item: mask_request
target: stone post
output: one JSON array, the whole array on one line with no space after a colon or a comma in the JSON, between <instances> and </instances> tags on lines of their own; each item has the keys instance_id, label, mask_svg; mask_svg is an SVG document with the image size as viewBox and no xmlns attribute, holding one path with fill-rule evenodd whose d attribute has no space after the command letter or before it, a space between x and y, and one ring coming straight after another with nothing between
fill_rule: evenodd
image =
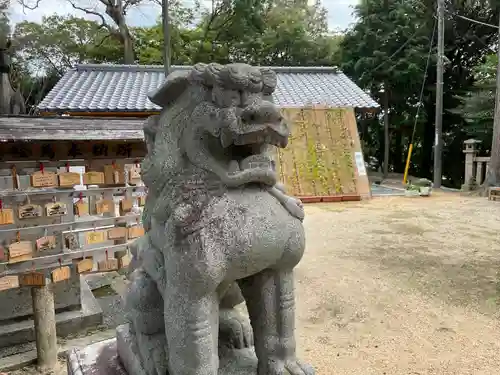
<instances>
[{"instance_id":1,"label":"stone post","mask_svg":"<svg viewBox=\"0 0 500 375\"><path fill-rule=\"evenodd\" d=\"M33 311L34 327L38 362L38 366L42 369L50 370L54 369L57 363L57 356L58 350L57 343L54 299L54 295L50 284L44 286L31 288L33 304Z\"/></svg>"},{"instance_id":2,"label":"stone post","mask_svg":"<svg viewBox=\"0 0 500 375\"><path fill-rule=\"evenodd\" d=\"M465 147L463 151L465 155L465 164L464 183L462 187L463 190L468 190L471 179L474 177L474 160L477 154L476 144L482 143L481 141L473 139L469 139L463 142Z\"/></svg>"},{"instance_id":3,"label":"stone post","mask_svg":"<svg viewBox=\"0 0 500 375\"><path fill-rule=\"evenodd\" d=\"M476 166L476 183L478 184L482 184L483 177L483 164L486 164L482 162L478 162Z\"/></svg>"}]
</instances>

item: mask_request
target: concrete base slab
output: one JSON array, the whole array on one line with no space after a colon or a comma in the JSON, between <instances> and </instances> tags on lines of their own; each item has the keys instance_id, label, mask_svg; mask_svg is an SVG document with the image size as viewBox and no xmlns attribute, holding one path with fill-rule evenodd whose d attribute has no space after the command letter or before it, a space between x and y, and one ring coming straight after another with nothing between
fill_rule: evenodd
<instances>
[{"instance_id":1,"label":"concrete base slab","mask_svg":"<svg viewBox=\"0 0 500 375\"><path fill-rule=\"evenodd\" d=\"M63 345L60 346L58 352L58 356L63 357L67 357L68 351L77 347L83 347L106 340L113 339L117 333L113 329L102 332L97 332L89 336L73 339L68 341ZM16 370L36 363L37 359L37 354L36 350L29 350L29 351L5 357L0 359L0 372L7 372Z\"/></svg>"},{"instance_id":2,"label":"concrete base slab","mask_svg":"<svg viewBox=\"0 0 500 375\"><path fill-rule=\"evenodd\" d=\"M67 352L67 367L68 375L137 375L144 374L143 370L139 368L135 369L136 372L128 372L123 364L117 352L117 342L115 338L88 346L82 349L72 349ZM244 349L240 350L232 350L222 357L218 375L257 375L257 362L253 351L249 349Z\"/></svg>"},{"instance_id":3,"label":"concrete base slab","mask_svg":"<svg viewBox=\"0 0 500 375\"><path fill-rule=\"evenodd\" d=\"M67 311L56 314L56 332L59 337L64 337L85 328L89 328L96 327L102 323L102 310L92 293L88 285L82 277L80 285L81 303L81 309L74 311ZM0 347L6 347L35 340L33 319L27 319L22 321L8 324L0 325Z\"/></svg>"},{"instance_id":4,"label":"concrete base slab","mask_svg":"<svg viewBox=\"0 0 500 375\"><path fill-rule=\"evenodd\" d=\"M253 349L237 349L219 348L220 361L218 375L256 375L257 367L257 359ZM128 324L117 327L117 344L118 358L128 374L141 375L146 375L147 373L141 365L141 360L138 354L139 352L134 334L130 330ZM142 342L138 345L147 345L152 343L157 345L164 341L163 334L161 334L162 337L150 342ZM163 343L158 345L164 346Z\"/></svg>"},{"instance_id":5,"label":"concrete base slab","mask_svg":"<svg viewBox=\"0 0 500 375\"><path fill-rule=\"evenodd\" d=\"M116 339L110 339L94 344L88 346L82 349L77 349L75 348L68 351L67 356L67 371L68 375L128 375L118 359L116 347Z\"/></svg>"},{"instance_id":6,"label":"concrete base slab","mask_svg":"<svg viewBox=\"0 0 500 375\"><path fill-rule=\"evenodd\" d=\"M68 375L143 375L145 372L140 363L140 361L134 351L134 346L133 337L130 333L126 324L118 328L117 332L118 338L104 341L79 349L75 348L68 351L67 357ZM257 375L257 360L253 349L243 349L239 350L233 349L226 349L220 353L220 367L217 375Z\"/></svg>"}]
</instances>

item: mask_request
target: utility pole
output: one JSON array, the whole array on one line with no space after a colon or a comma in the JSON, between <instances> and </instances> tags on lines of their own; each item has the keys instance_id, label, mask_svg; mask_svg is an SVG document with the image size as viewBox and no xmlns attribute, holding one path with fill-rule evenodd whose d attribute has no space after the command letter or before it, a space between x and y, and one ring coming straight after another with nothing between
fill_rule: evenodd
<instances>
[{"instance_id":1,"label":"utility pole","mask_svg":"<svg viewBox=\"0 0 500 375\"><path fill-rule=\"evenodd\" d=\"M162 0L162 13L164 41L164 65L165 76L166 78L170 71L170 55L171 45L170 40L169 17L169 7L168 0Z\"/></svg>"},{"instance_id":2,"label":"utility pole","mask_svg":"<svg viewBox=\"0 0 500 375\"><path fill-rule=\"evenodd\" d=\"M389 96L388 87L387 83L384 83L384 154L383 175L383 179L387 179L389 170L389 162L390 146L389 123L389 115L388 111L389 107Z\"/></svg>"},{"instance_id":3,"label":"utility pole","mask_svg":"<svg viewBox=\"0 0 500 375\"><path fill-rule=\"evenodd\" d=\"M437 70L436 93L435 122L435 134L433 184L435 188L440 188L442 180L442 152L443 148L442 137L442 127L443 105L443 75L444 53L444 0L437 0L438 22L438 31Z\"/></svg>"},{"instance_id":4,"label":"utility pole","mask_svg":"<svg viewBox=\"0 0 500 375\"><path fill-rule=\"evenodd\" d=\"M489 188L492 186L499 186L500 182L500 16L499 18L498 40L497 51L497 55L498 59L496 77L495 105L494 120L492 143L489 165L487 169L487 174L483 186L483 193L488 195Z\"/></svg>"}]
</instances>

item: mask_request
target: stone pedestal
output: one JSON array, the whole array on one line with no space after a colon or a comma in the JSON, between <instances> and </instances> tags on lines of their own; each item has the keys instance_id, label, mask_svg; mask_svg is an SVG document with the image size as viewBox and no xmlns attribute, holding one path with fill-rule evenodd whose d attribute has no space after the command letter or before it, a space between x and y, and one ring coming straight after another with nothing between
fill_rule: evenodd
<instances>
[{"instance_id":1,"label":"stone pedestal","mask_svg":"<svg viewBox=\"0 0 500 375\"><path fill-rule=\"evenodd\" d=\"M145 373L140 364L140 359L135 355L133 337L129 330L128 325L123 325L117 328L117 338L90 345L82 349L73 349L68 352L67 357L68 375L141 375ZM218 375L256 375L257 361L253 349L221 349L221 360Z\"/></svg>"},{"instance_id":2,"label":"stone pedestal","mask_svg":"<svg viewBox=\"0 0 500 375\"><path fill-rule=\"evenodd\" d=\"M102 311L83 276L76 275L72 280L52 285L55 289L54 295L56 311L56 326L57 336L64 337L85 328L95 327L102 323ZM11 293L0 294L0 347L7 347L35 340L31 291L27 286L9 291ZM25 299L29 297L29 301Z\"/></svg>"},{"instance_id":3,"label":"stone pedestal","mask_svg":"<svg viewBox=\"0 0 500 375\"><path fill-rule=\"evenodd\" d=\"M67 371L68 375L126 375L127 373L120 363L118 359L116 347L116 339L111 339L90 345L82 349L72 349L67 352Z\"/></svg>"}]
</instances>

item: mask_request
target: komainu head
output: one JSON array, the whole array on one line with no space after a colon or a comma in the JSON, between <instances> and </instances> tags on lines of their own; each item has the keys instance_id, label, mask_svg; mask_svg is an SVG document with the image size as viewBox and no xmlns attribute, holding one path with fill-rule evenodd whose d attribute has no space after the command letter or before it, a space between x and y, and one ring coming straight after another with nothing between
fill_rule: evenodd
<instances>
[{"instance_id":1,"label":"komainu head","mask_svg":"<svg viewBox=\"0 0 500 375\"><path fill-rule=\"evenodd\" d=\"M276 87L277 80L274 72L269 69L255 67L245 64L198 64L187 71L176 71L169 75L164 85L150 96L150 101L164 108L159 117L145 127L149 151L169 155L171 166L182 164L179 158L186 156L194 165L219 177L221 181L229 187L237 186L251 182L263 182L271 185L276 182L272 172L272 163L267 153L269 146L286 147L289 135L289 129L278 107L271 102L271 95ZM172 148L181 151L176 155L172 155Z\"/></svg>"}]
</instances>

